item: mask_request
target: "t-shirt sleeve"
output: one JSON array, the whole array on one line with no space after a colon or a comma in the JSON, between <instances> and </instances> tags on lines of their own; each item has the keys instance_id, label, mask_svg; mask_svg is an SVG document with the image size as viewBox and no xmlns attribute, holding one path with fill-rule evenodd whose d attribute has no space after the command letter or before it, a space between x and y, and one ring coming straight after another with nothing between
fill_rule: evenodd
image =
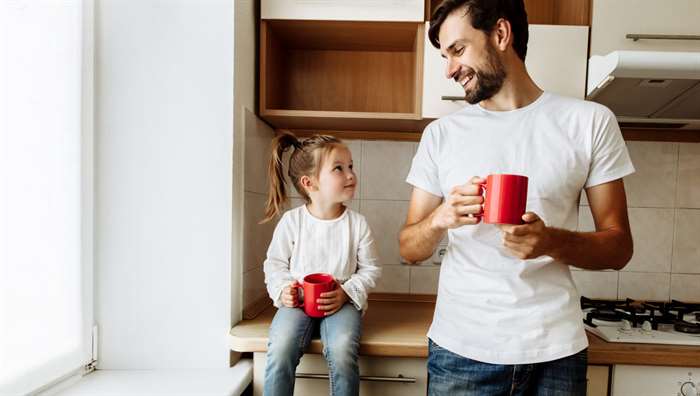
<instances>
[{"instance_id":1,"label":"t-shirt sleeve","mask_svg":"<svg viewBox=\"0 0 700 396\"><path fill-rule=\"evenodd\" d=\"M443 196L440 186L439 179L439 169L436 161L437 145L437 125L434 121L425 129L412 163L406 182L420 189L439 197Z\"/></svg>"},{"instance_id":2,"label":"t-shirt sleeve","mask_svg":"<svg viewBox=\"0 0 700 396\"><path fill-rule=\"evenodd\" d=\"M265 277L264 279L268 293L273 302L274 307L282 307L281 295L284 288L290 284L294 283L295 279L290 272L290 262L294 241L294 226L292 223L292 218L287 211L281 218L274 231L263 266Z\"/></svg>"},{"instance_id":3,"label":"t-shirt sleeve","mask_svg":"<svg viewBox=\"0 0 700 396\"><path fill-rule=\"evenodd\" d=\"M603 107L602 117L594 125L590 167L587 179L584 187L586 188L612 181L626 176L635 172L634 168L620 130L614 115L609 109Z\"/></svg>"}]
</instances>

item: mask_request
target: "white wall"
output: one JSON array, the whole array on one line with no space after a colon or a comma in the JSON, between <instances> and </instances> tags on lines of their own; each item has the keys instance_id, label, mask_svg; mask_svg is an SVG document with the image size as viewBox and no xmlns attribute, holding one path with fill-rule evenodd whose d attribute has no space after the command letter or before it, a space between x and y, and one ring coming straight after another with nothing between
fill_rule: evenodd
<instances>
[{"instance_id":1,"label":"white wall","mask_svg":"<svg viewBox=\"0 0 700 396\"><path fill-rule=\"evenodd\" d=\"M101 333L99 367L103 369L190 368L228 367L229 358L227 335L231 322L231 313L241 309L231 304L232 286L240 283L240 267L232 271L233 83L234 17L233 0L97 0L96 9L96 239L95 310Z\"/></svg>"}]
</instances>

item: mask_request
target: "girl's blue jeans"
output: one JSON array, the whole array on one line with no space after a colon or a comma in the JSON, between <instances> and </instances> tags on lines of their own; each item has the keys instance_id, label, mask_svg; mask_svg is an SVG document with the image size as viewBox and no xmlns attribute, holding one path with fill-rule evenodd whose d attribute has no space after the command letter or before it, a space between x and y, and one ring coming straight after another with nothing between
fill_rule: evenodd
<instances>
[{"instance_id":1,"label":"girl's blue jeans","mask_svg":"<svg viewBox=\"0 0 700 396\"><path fill-rule=\"evenodd\" d=\"M281 307L274 316L270 329L263 392L264 396L292 395L294 390L295 372L300 359L316 331L319 327L322 342L324 346L323 353L329 367L330 394L336 396L359 395L359 380L358 355L361 330L361 313L351 303L346 303L341 309L332 315L318 319L307 316L302 309Z\"/></svg>"}]
</instances>

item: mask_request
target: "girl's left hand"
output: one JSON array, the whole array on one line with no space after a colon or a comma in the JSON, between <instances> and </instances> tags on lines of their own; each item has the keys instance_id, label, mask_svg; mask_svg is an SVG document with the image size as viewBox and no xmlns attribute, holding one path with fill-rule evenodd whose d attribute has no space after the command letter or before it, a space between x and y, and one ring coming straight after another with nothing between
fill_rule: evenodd
<instances>
[{"instance_id":1,"label":"girl's left hand","mask_svg":"<svg viewBox=\"0 0 700 396\"><path fill-rule=\"evenodd\" d=\"M324 316L329 316L333 314L339 310L349 299L347 295L338 283L335 290L329 292L321 293L320 296L322 298L317 299L318 309L322 311L326 311Z\"/></svg>"}]
</instances>

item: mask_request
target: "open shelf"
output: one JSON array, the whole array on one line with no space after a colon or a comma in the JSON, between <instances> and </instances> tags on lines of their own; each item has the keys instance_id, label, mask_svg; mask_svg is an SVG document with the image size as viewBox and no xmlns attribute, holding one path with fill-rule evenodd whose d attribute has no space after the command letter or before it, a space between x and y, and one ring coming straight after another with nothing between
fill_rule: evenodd
<instances>
[{"instance_id":1,"label":"open shelf","mask_svg":"<svg viewBox=\"0 0 700 396\"><path fill-rule=\"evenodd\" d=\"M261 20L260 81L260 115L275 127L284 128L415 131L423 124L420 114L421 103L424 28L422 23L397 22L303 21L299 20Z\"/></svg>"}]
</instances>

